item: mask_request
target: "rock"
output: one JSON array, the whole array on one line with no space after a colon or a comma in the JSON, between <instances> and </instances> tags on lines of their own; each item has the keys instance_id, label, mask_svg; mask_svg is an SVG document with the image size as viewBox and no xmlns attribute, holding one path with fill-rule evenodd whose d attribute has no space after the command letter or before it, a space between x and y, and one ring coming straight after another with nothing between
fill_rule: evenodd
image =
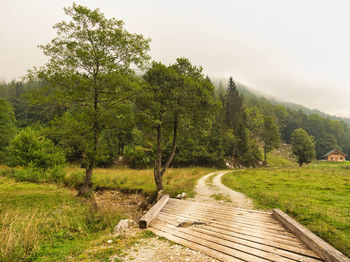
<instances>
[{"instance_id":1,"label":"rock","mask_svg":"<svg viewBox=\"0 0 350 262\"><path fill-rule=\"evenodd\" d=\"M177 199L181 199L182 194L178 194L176 197Z\"/></svg>"},{"instance_id":2,"label":"rock","mask_svg":"<svg viewBox=\"0 0 350 262\"><path fill-rule=\"evenodd\" d=\"M183 199L187 197L187 195L184 191L181 195L182 200Z\"/></svg>"},{"instance_id":3,"label":"rock","mask_svg":"<svg viewBox=\"0 0 350 262\"><path fill-rule=\"evenodd\" d=\"M126 220L120 220L118 224L116 226L113 231L113 235L115 236L119 235L123 235L127 232L131 230L134 227L138 225L134 222L135 221L128 219L124 219Z\"/></svg>"},{"instance_id":4,"label":"rock","mask_svg":"<svg viewBox=\"0 0 350 262\"><path fill-rule=\"evenodd\" d=\"M163 190L160 190L157 195L157 197L156 201L158 201L162 198L163 194Z\"/></svg>"}]
</instances>

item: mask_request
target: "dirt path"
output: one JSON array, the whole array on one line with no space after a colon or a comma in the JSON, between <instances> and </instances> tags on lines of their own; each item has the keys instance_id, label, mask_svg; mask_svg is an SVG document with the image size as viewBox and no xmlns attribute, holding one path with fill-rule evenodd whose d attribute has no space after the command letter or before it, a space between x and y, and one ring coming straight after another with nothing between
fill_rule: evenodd
<instances>
[{"instance_id":1,"label":"dirt path","mask_svg":"<svg viewBox=\"0 0 350 262\"><path fill-rule=\"evenodd\" d=\"M123 261L130 261L139 262L144 261L165 262L180 261L203 262L216 262L217 260L210 257L177 244L171 244L166 241L155 238L151 240L147 239L136 245L126 252L127 255L119 258ZM196 194L195 198L187 199L183 201L190 201L212 203L217 203L224 205L248 209L253 209L253 203L247 196L239 192L234 191L221 183L222 176L233 171L219 171L204 176L198 180L195 190Z\"/></svg>"},{"instance_id":2,"label":"dirt path","mask_svg":"<svg viewBox=\"0 0 350 262\"><path fill-rule=\"evenodd\" d=\"M186 200L186 201L190 201L212 203L219 203L222 205L231 206L241 208L249 209L253 209L253 204L252 200L248 198L245 194L235 191L227 187L221 183L222 176L232 171L227 171L223 172L217 172L211 173L205 176L198 180L195 190L197 194L196 194L195 198Z\"/></svg>"}]
</instances>

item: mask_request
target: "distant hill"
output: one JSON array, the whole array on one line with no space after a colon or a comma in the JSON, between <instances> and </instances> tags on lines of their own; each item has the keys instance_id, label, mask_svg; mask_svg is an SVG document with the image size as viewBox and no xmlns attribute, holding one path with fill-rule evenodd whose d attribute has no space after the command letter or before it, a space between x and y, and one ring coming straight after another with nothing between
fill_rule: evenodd
<instances>
[{"instance_id":1,"label":"distant hill","mask_svg":"<svg viewBox=\"0 0 350 262\"><path fill-rule=\"evenodd\" d=\"M247 100L248 99L263 98L270 102L274 104L282 105L290 109L295 110L300 110L306 114L308 115L315 114L322 116L322 117L331 119L341 121L345 123L350 126L350 118L339 117L325 113L317 109L311 109L299 104L296 104L291 102L283 101L277 98L264 94L259 91L255 90L254 89L243 84L238 82L235 82L237 87ZM222 83L223 87L227 88L226 87L228 79L215 79L217 80L213 80L214 85L218 87L220 85L220 81Z\"/></svg>"}]
</instances>

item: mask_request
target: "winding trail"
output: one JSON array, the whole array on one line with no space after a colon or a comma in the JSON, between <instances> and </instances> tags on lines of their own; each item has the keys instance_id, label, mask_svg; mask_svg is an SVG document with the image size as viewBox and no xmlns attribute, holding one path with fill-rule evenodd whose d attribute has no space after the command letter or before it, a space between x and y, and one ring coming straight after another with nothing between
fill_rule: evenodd
<instances>
[{"instance_id":1,"label":"winding trail","mask_svg":"<svg viewBox=\"0 0 350 262\"><path fill-rule=\"evenodd\" d=\"M241 208L248 209L252 209L254 208L252 200L242 193L233 190L227 187L221 183L221 179L223 175L233 171L219 171L204 176L198 180L195 190L197 194L194 199L188 199L185 201L190 201L210 203L219 203L223 205Z\"/></svg>"},{"instance_id":2,"label":"winding trail","mask_svg":"<svg viewBox=\"0 0 350 262\"><path fill-rule=\"evenodd\" d=\"M126 262L140 262L144 261L159 262L171 262L175 261L198 262L219 262L219 261L202 253L198 252L177 244L170 244L169 242L161 240L157 238L147 239L139 241L141 242L125 251L125 256L120 257L116 255L111 258L111 261L115 261L119 258ZM190 201L206 203L211 203L235 207L247 209L253 209L253 205L252 200L245 195L239 192L237 192L227 187L221 183L222 176L233 171L218 171L204 176L198 180L195 189L196 193L195 198L189 198L182 201ZM221 199L214 199L219 197Z\"/></svg>"}]
</instances>

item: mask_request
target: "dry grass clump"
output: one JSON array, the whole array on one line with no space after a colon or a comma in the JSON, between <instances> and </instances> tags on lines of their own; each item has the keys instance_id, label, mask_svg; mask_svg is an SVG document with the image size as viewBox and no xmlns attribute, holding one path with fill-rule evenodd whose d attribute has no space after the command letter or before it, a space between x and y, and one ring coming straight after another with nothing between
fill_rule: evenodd
<instances>
[{"instance_id":1,"label":"dry grass clump","mask_svg":"<svg viewBox=\"0 0 350 262\"><path fill-rule=\"evenodd\" d=\"M40 229L42 225L46 223L47 218L47 214L43 213L39 213L36 209L31 213L24 214L23 212L17 210L3 213L0 217L0 261L14 261L14 259L20 257L24 259L34 252L37 246L37 242L40 237Z\"/></svg>"}]
</instances>

